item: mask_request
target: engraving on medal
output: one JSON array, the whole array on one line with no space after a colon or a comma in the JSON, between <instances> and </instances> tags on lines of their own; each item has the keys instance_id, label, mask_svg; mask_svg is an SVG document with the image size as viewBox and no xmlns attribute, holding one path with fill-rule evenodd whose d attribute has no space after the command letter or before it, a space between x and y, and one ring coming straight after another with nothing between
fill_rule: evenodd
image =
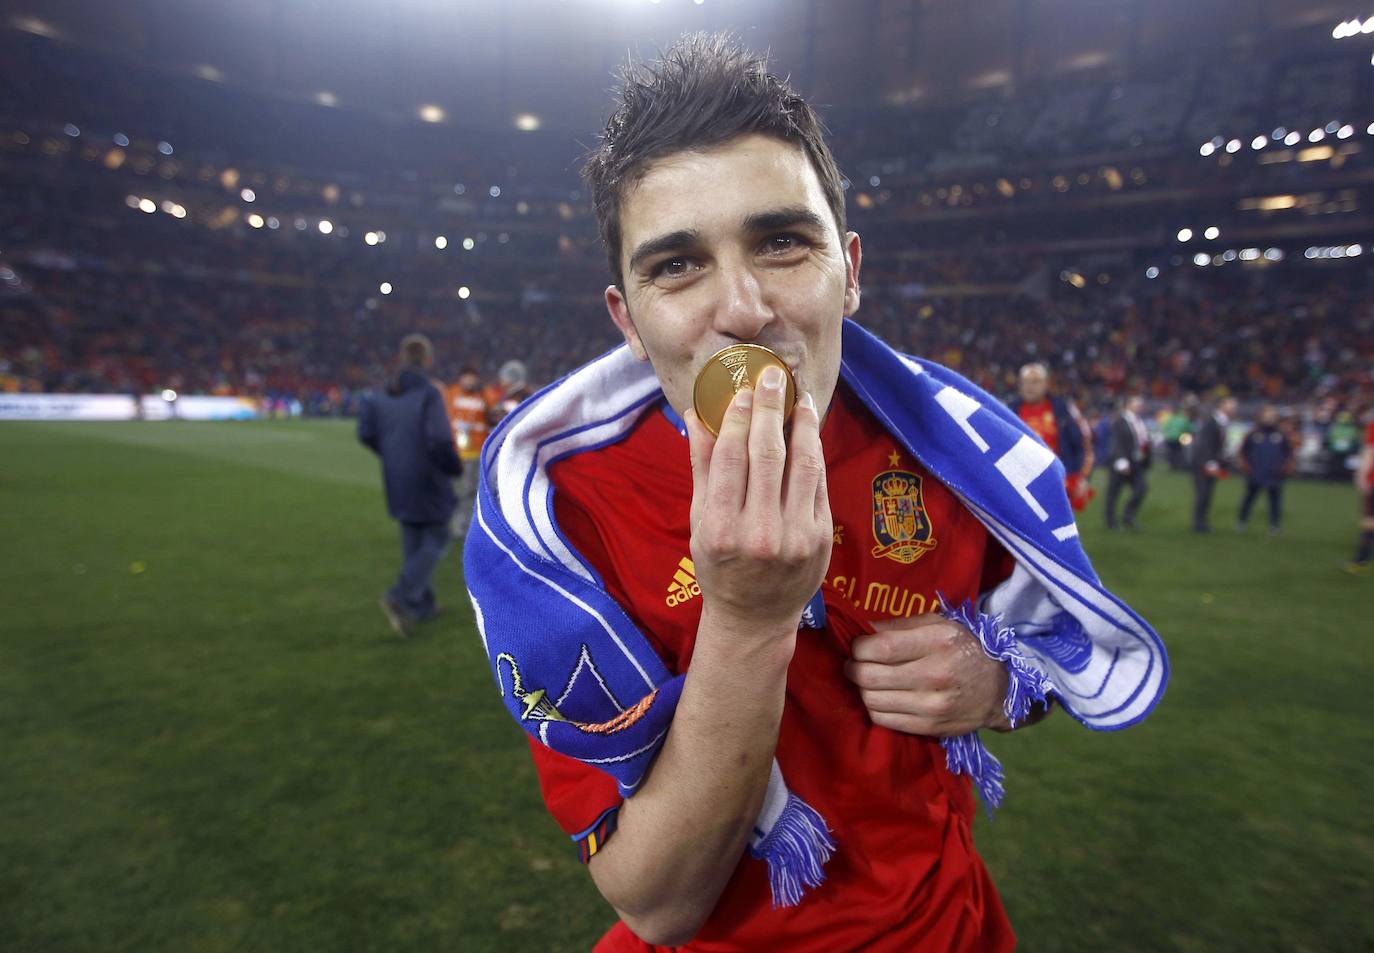
<instances>
[{"instance_id":1,"label":"engraving on medal","mask_svg":"<svg viewBox=\"0 0 1374 953\"><path fill-rule=\"evenodd\" d=\"M785 379L784 396L785 420L790 416L796 400L796 386L789 367L778 355L762 345L746 344L729 345L710 357L703 366L694 383L693 403L698 417L712 434L718 434L721 422L735 395L742 389L754 387L763 371L767 366L776 366L783 370Z\"/></svg>"}]
</instances>

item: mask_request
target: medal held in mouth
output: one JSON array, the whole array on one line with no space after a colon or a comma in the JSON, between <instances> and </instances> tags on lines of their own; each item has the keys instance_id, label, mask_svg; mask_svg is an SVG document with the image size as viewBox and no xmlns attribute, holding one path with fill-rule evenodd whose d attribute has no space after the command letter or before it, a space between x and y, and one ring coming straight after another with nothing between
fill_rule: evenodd
<instances>
[{"instance_id":1,"label":"medal held in mouth","mask_svg":"<svg viewBox=\"0 0 1374 953\"><path fill-rule=\"evenodd\" d=\"M789 418L796 401L796 389L792 374L786 363L776 354L764 346L752 344L733 344L722 349L710 357L696 377L693 396L695 413L713 435L718 435L723 417L736 393L746 387L753 389L765 368L776 365L784 372L784 423Z\"/></svg>"}]
</instances>

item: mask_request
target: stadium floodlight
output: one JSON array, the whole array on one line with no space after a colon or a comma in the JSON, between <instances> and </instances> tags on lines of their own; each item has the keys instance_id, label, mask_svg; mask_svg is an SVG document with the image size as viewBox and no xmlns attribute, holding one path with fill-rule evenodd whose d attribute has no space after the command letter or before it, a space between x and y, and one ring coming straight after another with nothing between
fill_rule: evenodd
<instances>
[{"instance_id":1,"label":"stadium floodlight","mask_svg":"<svg viewBox=\"0 0 1374 953\"><path fill-rule=\"evenodd\" d=\"M1211 257L1205 253L1200 252L1194 255L1193 260L1194 264L1199 267L1204 267L1211 263Z\"/></svg>"},{"instance_id":2,"label":"stadium floodlight","mask_svg":"<svg viewBox=\"0 0 1374 953\"><path fill-rule=\"evenodd\" d=\"M1261 255L1259 248L1246 248L1241 251L1239 256L1242 261L1253 261L1259 259Z\"/></svg>"},{"instance_id":3,"label":"stadium floodlight","mask_svg":"<svg viewBox=\"0 0 1374 953\"><path fill-rule=\"evenodd\" d=\"M1237 256L1236 250L1232 249L1227 249L1220 257L1223 262L1232 262L1236 260Z\"/></svg>"},{"instance_id":4,"label":"stadium floodlight","mask_svg":"<svg viewBox=\"0 0 1374 953\"><path fill-rule=\"evenodd\" d=\"M394 289L390 282L382 282L379 287L380 293L384 295L390 295Z\"/></svg>"},{"instance_id":5,"label":"stadium floodlight","mask_svg":"<svg viewBox=\"0 0 1374 953\"><path fill-rule=\"evenodd\" d=\"M1264 255L1265 259L1272 262L1277 262L1283 260L1284 254L1282 250L1276 247L1272 247L1265 250Z\"/></svg>"},{"instance_id":6,"label":"stadium floodlight","mask_svg":"<svg viewBox=\"0 0 1374 953\"><path fill-rule=\"evenodd\" d=\"M1251 146L1254 151L1262 150L1267 145L1268 141L1267 136L1259 135L1252 139Z\"/></svg>"},{"instance_id":7,"label":"stadium floodlight","mask_svg":"<svg viewBox=\"0 0 1374 953\"><path fill-rule=\"evenodd\" d=\"M1239 139L1232 139L1226 143L1226 151L1231 154L1238 152L1243 145Z\"/></svg>"},{"instance_id":8,"label":"stadium floodlight","mask_svg":"<svg viewBox=\"0 0 1374 953\"><path fill-rule=\"evenodd\" d=\"M1364 21L1360 28L1360 32L1367 35L1373 33L1374 33L1374 17L1370 17Z\"/></svg>"},{"instance_id":9,"label":"stadium floodlight","mask_svg":"<svg viewBox=\"0 0 1374 953\"><path fill-rule=\"evenodd\" d=\"M334 229L333 223L327 219L322 219L318 224L318 229L322 234L327 235L331 234Z\"/></svg>"},{"instance_id":10,"label":"stadium floodlight","mask_svg":"<svg viewBox=\"0 0 1374 953\"><path fill-rule=\"evenodd\" d=\"M1275 141L1282 141L1288 132L1285 127L1277 127L1271 134L1271 138Z\"/></svg>"},{"instance_id":11,"label":"stadium floodlight","mask_svg":"<svg viewBox=\"0 0 1374 953\"><path fill-rule=\"evenodd\" d=\"M1216 226L1209 226L1204 232L1204 237L1208 240L1216 240L1220 235L1220 229Z\"/></svg>"},{"instance_id":12,"label":"stadium floodlight","mask_svg":"<svg viewBox=\"0 0 1374 953\"><path fill-rule=\"evenodd\" d=\"M500 197L501 193L501 189L498 185L494 185L489 188L489 193L490 197L495 198Z\"/></svg>"},{"instance_id":13,"label":"stadium floodlight","mask_svg":"<svg viewBox=\"0 0 1374 953\"><path fill-rule=\"evenodd\" d=\"M869 178L869 183L870 187L876 188L880 186L881 182L881 177L874 175Z\"/></svg>"},{"instance_id":14,"label":"stadium floodlight","mask_svg":"<svg viewBox=\"0 0 1374 953\"><path fill-rule=\"evenodd\" d=\"M251 203L255 201L256 197L255 191L249 188L245 188L241 190L240 195L241 199L246 203Z\"/></svg>"},{"instance_id":15,"label":"stadium floodlight","mask_svg":"<svg viewBox=\"0 0 1374 953\"><path fill-rule=\"evenodd\" d=\"M267 225L269 229L274 230L278 229L280 227L280 223L279 219L273 216L269 216L267 219Z\"/></svg>"},{"instance_id":16,"label":"stadium floodlight","mask_svg":"<svg viewBox=\"0 0 1374 953\"><path fill-rule=\"evenodd\" d=\"M435 104L423 104L417 109L417 114L421 120L430 123L440 123L444 121L446 114L442 107Z\"/></svg>"},{"instance_id":17,"label":"stadium floodlight","mask_svg":"<svg viewBox=\"0 0 1374 953\"><path fill-rule=\"evenodd\" d=\"M127 147L131 144L129 138L121 132L116 132L113 137L115 144L121 147Z\"/></svg>"},{"instance_id":18,"label":"stadium floodlight","mask_svg":"<svg viewBox=\"0 0 1374 953\"><path fill-rule=\"evenodd\" d=\"M1339 128L1336 134L1338 138L1343 140L1351 137L1354 133L1354 127L1347 123Z\"/></svg>"},{"instance_id":19,"label":"stadium floodlight","mask_svg":"<svg viewBox=\"0 0 1374 953\"><path fill-rule=\"evenodd\" d=\"M1299 132L1294 131L1288 133L1284 138L1284 144L1291 146L1296 145L1300 142L1302 137Z\"/></svg>"},{"instance_id":20,"label":"stadium floodlight","mask_svg":"<svg viewBox=\"0 0 1374 953\"><path fill-rule=\"evenodd\" d=\"M1338 130L1340 126L1340 123L1336 121L1331 121L1326 124L1324 128L1325 133L1330 134L1335 134Z\"/></svg>"},{"instance_id":21,"label":"stadium floodlight","mask_svg":"<svg viewBox=\"0 0 1374 953\"><path fill-rule=\"evenodd\" d=\"M213 82L222 82L224 79L224 73L212 64L201 64L196 67L194 71L197 76L202 79Z\"/></svg>"},{"instance_id":22,"label":"stadium floodlight","mask_svg":"<svg viewBox=\"0 0 1374 953\"><path fill-rule=\"evenodd\" d=\"M378 242L378 237L376 231L370 231L365 234L364 239L365 243L370 246L375 246Z\"/></svg>"},{"instance_id":23,"label":"stadium floodlight","mask_svg":"<svg viewBox=\"0 0 1374 953\"><path fill-rule=\"evenodd\" d=\"M70 137L75 138L79 137L81 133L79 127L72 123L67 123L64 127L64 133Z\"/></svg>"},{"instance_id":24,"label":"stadium floodlight","mask_svg":"<svg viewBox=\"0 0 1374 953\"><path fill-rule=\"evenodd\" d=\"M1318 128L1311 131L1308 136L1308 141L1312 143L1317 143L1322 141L1325 137L1325 130Z\"/></svg>"},{"instance_id":25,"label":"stadium floodlight","mask_svg":"<svg viewBox=\"0 0 1374 953\"><path fill-rule=\"evenodd\" d=\"M151 214L157 210L157 205L150 198L144 198L139 201L138 207L142 211Z\"/></svg>"},{"instance_id":26,"label":"stadium floodlight","mask_svg":"<svg viewBox=\"0 0 1374 953\"><path fill-rule=\"evenodd\" d=\"M264 227L265 223L265 219L259 213L252 213L247 216L247 221L250 226L255 229L260 229Z\"/></svg>"},{"instance_id":27,"label":"stadium floodlight","mask_svg":"<svg viewBox=\"0 0 1374 953\"><path fill-rule=\"evenodd\" d=\"M1360 256L1363 252L1362 244L1351 244L1345 250L1345 254L1350 257Z\"/></svg>"},{"instance_id":28,"label":"stadium floodlight","mask_svg":"<svg viewBox=\"0 0 1374 953\"><path fill-rule=\"evenodd\" d=\"M471 293L470 289L466 286L460 286L457 293L459 298L465 300L469 298Z\"/></svg>"},{"instance_id":29,"label":"stadium floodlight","mask_svg":"<svg viewBox=\"0 0 1374 953\"><path fill-rule=\"evenodd\" d=\"M336 107L338 103L337 97L333 92L326 90L321 90L315 94L314 99L317 104L328 107Z\"/></svg>"},{"instance_id":30,"label":"stadium floodlight","mask_svg":"<svg viewBox=\"0 0 1374 953\"><path fill-rule=\"evenodd\" d=\"M465 237L462 242L462 246L465 251L472 251L475 247L475 242L473 238L469 237Z\"/></svg>"},{"instance_id":31,"label":"stadium floodlight","mask_svg":"<svg viewBox=\"0 0 1374 953\"><path fill-rule=\"evenodd\" d=\"M514 118L514 125L519 131L530 132L536 131L541 127L542 123L539 117L531 113L519 113Z\"/></svg>"},{"instance_id":32,"label":"stadium floodlight","mask_svg":"<svg viewBox=\"0 0 1374 953\"><path fill-rule=\"evenodd\" d=\"M1176 237L1179 242L1187 242L1191 240L1193 236L1193 233L1191 229L1186 227L1178 230Z\"/></svg>"},{"instance_id":33,"label":"stadium floodlight","mask_svg":"<svg viewBox=\"0 0 1374 953\"><path fill-rule=\"evenodd\" d=\"M1147 278L1152 280L1157 278L1159 276L1160 272L1159 268L1155 266L1151 266L1147 268L1145 273Z\"/></svg>"},{"instance_id":34,"label":"stadium floodlight","mask_svg":"<svg viewBox=\"0 0 1374 953\"><path fill-rule=\"evenodd\" d=\"M169 142L163 141L159 141L157 144L157 149L159 153L165 156L171 156L174 151L172 146Z\"/></svg>"},{"instance_id":35,"label":"stadium floodlight","mask_svg":"<svg viewBox=\"0 0 1374 953\"><path fill-rule=\"evenodd\" d=\"M125 201L127 206L132 209L138 209L140 206L140 200L138 196L131 194L126 196L126 200Z\"/></svg>"},{"instance_id":36,"label":"stadium floodlight","mask_svg":"<svg viewBox=\"0 0 1374 953\"><path fill-rule=\"evenodd\" d=\"M1215 152L1215 146L1210 142L1205 142L1199 147L1200 156L1207 157L1211 155Z\"/></svg>"},{"instance_id":37,"label":"stadium floodlight","mask_svg":"<svg viewBox=\"0 0 1374 953\"><path fill-rule=\"evenodd\" d=\"M446 249L448 243L447 236L439 235L435 237L434 242L436 249L442 250Z\"/></svg>"},{"instance_id":38,"label":"stadium floodlight","mask_svg":"<svg viewBox=\"0 0 1374 953\"><path fill-rule=\"evenodd\" d=\"M1309 259L1314 259L1318 257L1319 249L1314 246L1310 246L1304 251L1304 256Z\"/></svg>"},{"instance_id":39,"label":"stadium floodlight","mask_svg":"<svg viewBox=\"0 0 1374 953\"><path fill-rule=\"evenodd\" d=\"M170 388L162 389L161 395L162 399L170 403L174 402L178 399L178 395L176 391Z\"/></svg>"}]
</instances>

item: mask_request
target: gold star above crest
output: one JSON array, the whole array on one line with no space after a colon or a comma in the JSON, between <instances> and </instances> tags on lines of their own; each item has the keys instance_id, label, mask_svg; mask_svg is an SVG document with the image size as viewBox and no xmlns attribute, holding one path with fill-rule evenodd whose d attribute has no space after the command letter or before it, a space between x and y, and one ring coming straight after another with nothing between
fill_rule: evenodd
<instances>
[{"instance_id":1,"label":"gold star above crest","mask_svg":"<svg viewBox=\"0 0 1374 953\"><path fill-rule=\"evenodd\" d=\"M889 455L888 460L889 466L895 467L900 464L900 454L894 450Z\"/></svg>"}]
</instances>

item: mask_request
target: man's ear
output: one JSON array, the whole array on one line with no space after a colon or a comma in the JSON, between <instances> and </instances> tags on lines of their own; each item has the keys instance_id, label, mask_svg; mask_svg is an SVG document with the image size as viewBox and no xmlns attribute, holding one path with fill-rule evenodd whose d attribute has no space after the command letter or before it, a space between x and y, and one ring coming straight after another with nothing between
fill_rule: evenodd
<instances>
[{"instance_id":1,"label":"man's ear","mask_svg":"<svg viewBox=\"0 0 1374 953\"><path fill-rule=\"evenodd\" d=\"M862 255L860 236L852 231L845 234L844 251L846 262L846 282L843 313L845 317L851 317L858 311L860 303L860 272Z\"/></svg>"},{"instance_id":2,"label":"man's ear","mask_svg":"<svg viewBox=\"0 0 1374 953\"><path fill-rule=\"evenodd\" d=\"M647 362L648 356L631 317L623 291L613 283L605 289L604 296L607 310L612 320L620 331L630 349L638 360Z\"/></svg>"}]
</instances>

